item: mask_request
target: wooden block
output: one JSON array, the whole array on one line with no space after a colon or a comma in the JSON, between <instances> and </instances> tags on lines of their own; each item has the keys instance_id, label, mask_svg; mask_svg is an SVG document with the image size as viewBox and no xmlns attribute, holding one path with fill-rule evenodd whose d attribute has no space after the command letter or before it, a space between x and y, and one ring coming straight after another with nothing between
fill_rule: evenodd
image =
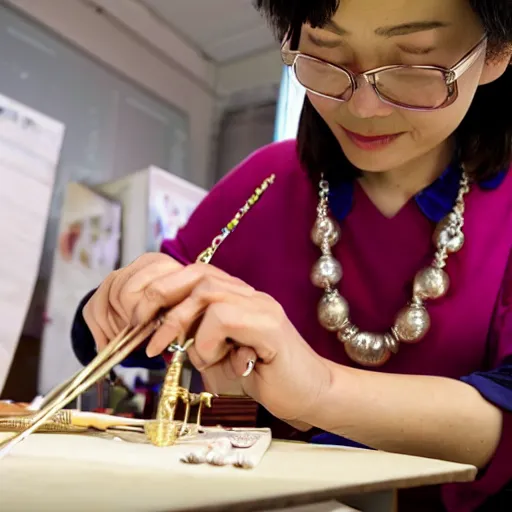
<instances>
[{"instance_id":1,"label":"wooden block","mask_svg":"<svg viewBox=\"0 0 512 512\"><path fill-rule=\"evenodd\" d=\"M256 427L257 423L257 418L259 410L259 404L250 398L240 397L216 397L212 402L212 409L204 408L201 423L205 426L215 426L219 424L226 427Z\"/></svg>"}]
</instances>

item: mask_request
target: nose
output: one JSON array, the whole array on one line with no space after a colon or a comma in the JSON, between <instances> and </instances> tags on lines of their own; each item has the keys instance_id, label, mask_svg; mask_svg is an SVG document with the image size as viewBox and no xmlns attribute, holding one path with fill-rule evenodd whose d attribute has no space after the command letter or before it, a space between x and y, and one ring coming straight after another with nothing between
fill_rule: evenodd
<instances>
[{"instance_id":1,"label":"nose","mask_svg":"<svg viewBox=\"0 0 512 512\"><path fill-rule=\"evenodd\" d=\"M362 118L383 117L389 116L393 111L393 107L381 101L370 83L366 80L364 76L359 76L357 80L357 87L347 105L350 112L356 117Z\"/></svg>"}]
</instances>

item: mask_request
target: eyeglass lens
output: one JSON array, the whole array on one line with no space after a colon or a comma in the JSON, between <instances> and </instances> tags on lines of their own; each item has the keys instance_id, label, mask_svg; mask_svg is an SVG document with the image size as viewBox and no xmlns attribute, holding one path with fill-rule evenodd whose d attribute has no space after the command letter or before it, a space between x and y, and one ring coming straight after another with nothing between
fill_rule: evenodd
<instances>
[{"instance_id":1,"label":"eyeglass lens","mask_svg":"<svg viewBox=\"0 0 512 512\"><path fill-rule=\"evenodd\" d=\"M445 103L449 93L444 74L437 70L409 68L395 68L388 70L380 71L375 77L375 88L382 98L397 104L420 108L436 108ZM294 70L298 81L306 88L314 92L343 101L348 101L352 94L352 82L349 74L341 69L320 61L303 56L299 56L295 62Z\"/></svg>"}]
</instances>

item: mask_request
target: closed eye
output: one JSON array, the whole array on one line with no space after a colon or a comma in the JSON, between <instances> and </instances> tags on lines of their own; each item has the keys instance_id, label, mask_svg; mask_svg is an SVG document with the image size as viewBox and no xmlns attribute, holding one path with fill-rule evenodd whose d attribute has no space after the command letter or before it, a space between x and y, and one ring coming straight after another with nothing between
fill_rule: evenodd
<instances>
[{"instance_id":1,"label":"closed eye","mask_svg":"<svg viewBox=\"0 0 512 512\"><path fill-rule=\"evenodd\" d=\"M398 45L398 48L402 51L406 53L408 53L416 55L426 55L432 53L435 49L435 47L425 47L421 48L409 47L401 45Z\"/></svg>"},{"instance_id":2,"label":"closed eye","mask_svg":"<svg viewBox=\"0 0 512 512\"><path fill-rule=\"evenodd\" d=\"M341 46L343 46L343 42L340 40L333 40L323 39L319 38L308 32L307 35L309 41L316 46L323 48L337 48Z\"/></svg>"}]
</instances>

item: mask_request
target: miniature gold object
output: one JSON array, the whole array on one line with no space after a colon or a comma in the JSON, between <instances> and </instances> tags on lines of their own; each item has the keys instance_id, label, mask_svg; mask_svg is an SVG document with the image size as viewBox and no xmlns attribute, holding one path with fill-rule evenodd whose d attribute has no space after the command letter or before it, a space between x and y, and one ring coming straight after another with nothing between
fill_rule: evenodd
<instances>
[{"instance_id":1,"label":"miniature gold object","mask_svg":"<svg viewBox=\"0 0 512 512\"><path fill-rule=\"evenodd\" d=\"M204 392L196 395L180 385L183 366L186 359L186 352L195 340L189 339L184 345L174 344L168 349L174 353L165 377L157 409L156 419L146 422L145 429L146 435L149 441L156 446L162 447L174 445L180 437L195 435L200 431L201 414L203 406L211 407L212 394ZM189 425L190 412L191 406L199 405L195 425ZM179 421L175 418L180 400L185 406L184 421Z\"/></svg>"}]
</instances>

